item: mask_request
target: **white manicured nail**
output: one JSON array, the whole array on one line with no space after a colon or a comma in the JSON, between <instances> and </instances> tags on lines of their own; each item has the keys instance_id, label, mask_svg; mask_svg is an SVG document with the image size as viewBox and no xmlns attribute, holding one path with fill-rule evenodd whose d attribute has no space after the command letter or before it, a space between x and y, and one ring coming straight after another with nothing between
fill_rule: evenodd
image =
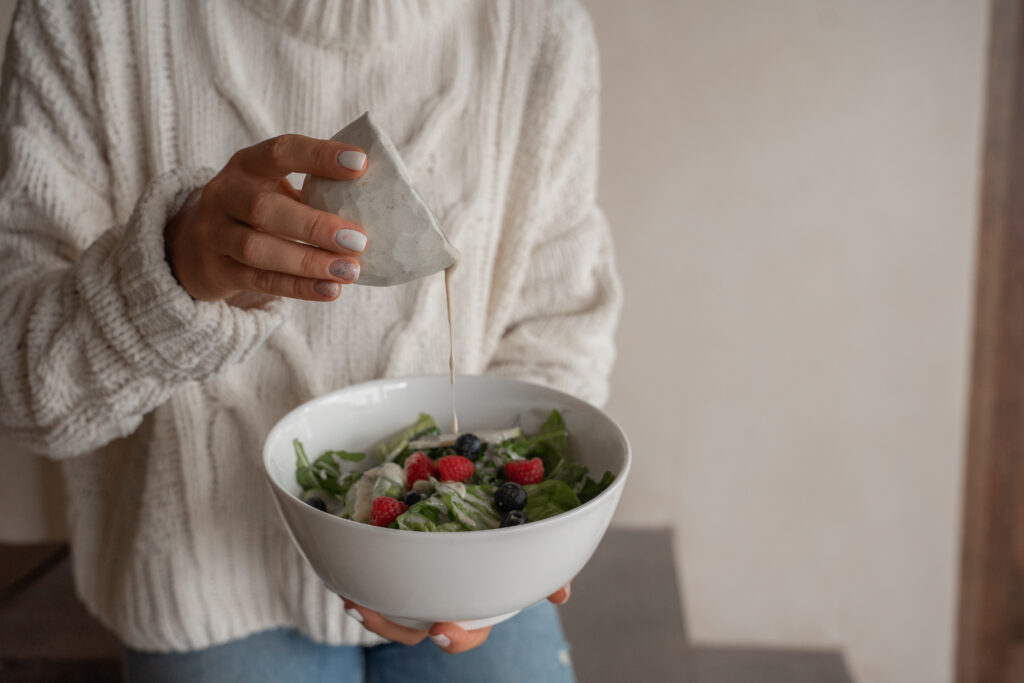
<instances>
[{"instance_id":1,"label":"white manicured nail","mask_svg":"<svg viewBox=\"0 0 1024 683\"><path fill-rule=\"evenodd\" d=\"M366 235L356 230L344 229L336 233L335 238L338 244L343 247L356 252L362 252L365 248L367 241Z\"/></svg>"},{"instance_id":2,"label":"white manicured nail","mask_svg":"<svg viewBox=\"0 0 1024 683\"><path fill-rule=\"evenodd\" d=\"M362 170L366 160L366 154L355 150L348 150L341 152L338 156L338 161L340 165L351 170L356 171Z\"/></svg>"},{"instance_id":3,"label":"white manicured nail","mask_svg":"<svg viewBox=\"0 0 1024 683\"><path fill-rule=\"evenodd\" d=\"M430 637L433 642L437 645L442 648L448 648L451 644L450 638L444 634L431 634Z\"/></svg>"},{"instance_id":4,"label":"white manicured nail","mask_svg":"<svg viewBox=\"0 0 1024 683\"><path fill-rule=\"evenodd\" d=\"M359 611L354 608L349 608L345 611L349 616L361 623L363 623L364 619L362 615Z\"/></svg>"}]
</instances>

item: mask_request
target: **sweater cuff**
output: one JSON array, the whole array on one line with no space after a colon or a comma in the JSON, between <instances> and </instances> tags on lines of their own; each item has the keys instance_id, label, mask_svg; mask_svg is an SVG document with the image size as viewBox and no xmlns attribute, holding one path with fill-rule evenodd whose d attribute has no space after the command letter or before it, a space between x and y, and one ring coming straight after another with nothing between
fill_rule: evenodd
<instances>
[{"instance_id":1,"label":"sweater cuff","mask_svg":"<svg viewBox=\"0 0 1024 683\"><path fill-rule=\"evenodd\" d=\"M102 304L92 306L104 330L109 341L122 348L125 355L140 371L173 380L201 380L247 358L284 320L285 304L280 300L269 301L259 308L244 309L222 302L202 302L192 299L174 277L165 255L164 228L192 193L205 186L215 173L212 169L175 169L156 178L145 189L119 241L111 250L108 263L90 272L103 274L85 283L87 299ZM116 302L111 302L112 291Z\"/></svg>"}]
</instances>

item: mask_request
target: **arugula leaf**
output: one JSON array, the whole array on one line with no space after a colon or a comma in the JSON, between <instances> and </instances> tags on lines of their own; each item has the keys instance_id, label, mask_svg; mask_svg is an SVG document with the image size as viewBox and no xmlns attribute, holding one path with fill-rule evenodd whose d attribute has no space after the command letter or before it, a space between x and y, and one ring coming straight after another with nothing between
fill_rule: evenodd
<instances>
[{"instance_id":1,"label":"arugula leaf","mask_svg":"<svg viewBox=\"0 0 1024 683\"><path fill-rule=\"evenodd\" d=\"M536 484L529 484L524 487L527 493L527 502L524 510L530 522L537 521L560 514L579 506L580 501L570 486L563 481L550 479Z\"/></svg>"},{"instance_id":2,"label":"arugula leaf","mask_svg":"<svg viewBox=\"0 0 1024 683\"><path fill-rule=\"evenodd\" d=\"M295 438L293 441L293 445L297 458L297 466L308 466L310 464L303 445L299 439Z\"/></svg>"},{"instance_id":3,"label":"arugula leaf","mask_svg":"<svg viewBox=\"0 0 1024 683\"><path fill-rule=\"evenodd\" d=\"M358 453L343 451L326 451L321 457L331 456L343 460L351 462L360 462L366 457L364 453Z\"/></svg>"},{"instance_id":4,"label":"arugula leaf","mask_svg":"<svg viewBox=\"0 0 1024 683\"><path fill-rule=\"evenodd\" d=\"M293 441L293 445L296 455L296 478L298 485L304 489L309 489L318 488L319 482L315 472L311 465L304 448L299 439L295 438Z\"/></svg>"},{"instance_id":5,"label":"arugula leaf","mask_svg":"<svg viewBox=\"0 0 1024 683\"><path fill-rule=\"evenodd\" d=\"M304 489L321 488L328 491L336 496L342 495L342 490L338 479L342 474L340 466L341 459L352 461L363 458L363 454L357 454L340 451L326 451L311 463L302 444L296 437L293 441L297 459L296 470L296 481Z\"/></svg>"},{"instance_id":6,"label":"arugula leaf","mask_svg":"<svg viewBox=\"0 0 1024 683\"><path fill-rule=\"evenodd\" d=\"M578 492L578 496L581 503L585 503L592 499L602 492L612 484L615 478L611 471L606 471L601 480L597 482L589 476L586 478Z\"/></svg>"}]
</instances>

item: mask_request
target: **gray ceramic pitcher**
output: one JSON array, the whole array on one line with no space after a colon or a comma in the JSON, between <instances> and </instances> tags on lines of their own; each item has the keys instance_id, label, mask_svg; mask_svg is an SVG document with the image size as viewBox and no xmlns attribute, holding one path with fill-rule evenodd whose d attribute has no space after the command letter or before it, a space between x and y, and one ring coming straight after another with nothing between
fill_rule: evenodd
<instances>
[{"instance_id":1,"label":"gray ceramic pitcher","mask_svg":"<svg viewBox=\"0 0 1024 683\"><path fill-rule=\"evenodd\" d=\"M336 214L363 227L368 237L366 249L360 258L361 270L356 284L375 286L396 285L444 270L457 262L459 254L444 234L431 212L411 184L408 172L394 145L388 137L372 120L367 112L333 136L332 140L359 147L368 155L366 171L359 180L343 181L307 175L301 191L301 201L314 208Z\"/></svg>"}]
</instances>

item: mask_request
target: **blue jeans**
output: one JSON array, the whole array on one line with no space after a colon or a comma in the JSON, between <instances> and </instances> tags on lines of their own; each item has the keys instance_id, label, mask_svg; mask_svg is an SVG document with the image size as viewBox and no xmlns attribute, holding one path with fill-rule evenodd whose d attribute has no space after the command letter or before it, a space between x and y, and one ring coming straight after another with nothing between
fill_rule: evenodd
<instances>
[{"instance_id":1,"label":"blue jeans","mask_svg":"<svg viewBox=\"0 0 1024 683\"><path fill-rule=\"evenodd\" d=\"M125 648L124 669L126 683L233 683L329 681L343 683L509 683L525 681L541 681L545 683L574 683L575 679L569 657L567 644L554 606L545 602L526 609L515 617L494 627L487 641L476 649L456 655L445 653L428 639L415 646L388 644L371 647L322 645L311 641L292 629L275 629L200 651L181 653L149 653Z\"/></svg>"}]
</instances>

